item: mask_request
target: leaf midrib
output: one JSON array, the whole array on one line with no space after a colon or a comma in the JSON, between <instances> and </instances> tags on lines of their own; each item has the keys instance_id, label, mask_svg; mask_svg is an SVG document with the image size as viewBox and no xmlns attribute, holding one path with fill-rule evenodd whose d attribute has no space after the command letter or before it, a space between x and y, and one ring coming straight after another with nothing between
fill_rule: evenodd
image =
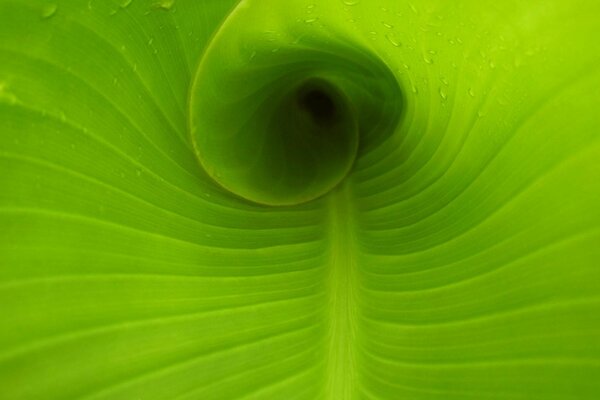
<instances>
[{"instance_id":1,"label":"leaf midrib","mask_svg":"<svg viewBox=\"0 0 600 400\"><path fill-rule=\"evenodd\" d=\"M328 300L327 308L328 316L326 378L325 399L343 400L356 398L357 387L356 349L356 321L357 303L356 298L357 276L357 262L355 230L351 206L352 200L350 182L346 180L328 196L328 238L330 242L328 260L327 282Z\"/></svg>"}]
</instances>

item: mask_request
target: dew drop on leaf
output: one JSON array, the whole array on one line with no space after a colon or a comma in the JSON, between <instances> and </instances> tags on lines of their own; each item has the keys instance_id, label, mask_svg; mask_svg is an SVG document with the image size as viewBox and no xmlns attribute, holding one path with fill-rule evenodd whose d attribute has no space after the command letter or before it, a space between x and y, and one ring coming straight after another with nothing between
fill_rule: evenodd
<instances>
[{"instance_id":1,"label":"dew drop on leaf","mask_svg":"<svg viewBox=\"0 0 600 400\"><path fill-rule=\"evenodd\" d=\"M392 35L387 33L386 38L392 45L396 47L400 47L401 46L401 42L396 38Z\"/></svg>"},{"instance_id":2,"label":"dew drop on leaf","mask_svg":"<svg viewBox=\"0 0 600 400\"><path fill-rule=\"evenodd\" d=\"M171 10L175 3L175 0L162 0L155 3L154 4L154 8L159 9L164 11L168 11Z\"/></svg>"},{"instance_id":3,"label":"dew drop on leaf","mask_svg":"<svg viewBox=\"0 0 600 400\"><path fill-rule=\"evenodd\" d=\"M441 86L439 89L439 94L442 100L442 101L446 101L447 99L447 94L443 88Z\"/></svg>"}]
</instances>

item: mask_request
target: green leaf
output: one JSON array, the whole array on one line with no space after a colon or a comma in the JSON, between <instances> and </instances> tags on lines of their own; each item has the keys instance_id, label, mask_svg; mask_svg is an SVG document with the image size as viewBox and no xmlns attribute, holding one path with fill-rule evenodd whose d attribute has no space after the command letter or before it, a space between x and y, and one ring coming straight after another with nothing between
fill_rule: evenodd
<instances>
[{"instance_id":1,"label":"green leaf","mask_svg":"<svg viewBox=\"0 0 600 400\"><path fill-rule=\"evenodd\" d=\"M490 399L597 399L600 395L600 121L600 3L585 0L483 1L325 0L321 1L221 0L0 0L0 399Z\"/></svg>"}]
</instances>

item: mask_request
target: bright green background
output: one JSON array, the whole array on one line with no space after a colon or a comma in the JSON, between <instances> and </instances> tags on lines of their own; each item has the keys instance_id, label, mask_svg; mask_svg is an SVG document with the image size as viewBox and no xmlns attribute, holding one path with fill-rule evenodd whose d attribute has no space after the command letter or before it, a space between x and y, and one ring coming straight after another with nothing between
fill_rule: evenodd
<instances>
[{"instance_id":1,"label":"bright green background","mask_svg":"<svg viewBox=\"0 0 600 400\"><path fill-rule=\"evenodd\" d=\"M299 0L245 0L251 21L235 13L223 29L255 32L232 43L248 50L294 49L290 34L355 42L392 71L403 93L401 121L383 143L362 152L346 181L326 197L301 205L276 208L252 205L220 189L202 171L193 152L188 128L190 87L203 51L235 4L228 0L88 0L57 1L0 0L0 399L491 399L596 399L600 397L600 115L600 3L592 0L479 1ZM252 50L239 53L252 68Z\"/></svg>"}]
</instances>

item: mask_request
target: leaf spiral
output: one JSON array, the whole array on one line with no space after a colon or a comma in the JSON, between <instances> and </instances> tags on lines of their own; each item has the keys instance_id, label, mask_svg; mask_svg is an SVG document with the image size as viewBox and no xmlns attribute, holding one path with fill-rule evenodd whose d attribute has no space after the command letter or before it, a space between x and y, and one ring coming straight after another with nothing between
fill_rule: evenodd
<instances>
[{"instance_id":1,"label":"leaf spiral","mask_svg":"<svg viewBox=\"0 0 600 400\"><path fill-rule=\"evenodd\" d=\"M286 16L270 12L271 5L244 1L230 14L210 43L196 72L190 103L190 128L197 155L203 167L217 183L243 198L268 205L292 205L315 199L330 191L348 175L359 152L363 153L391 134L399 119L402 95L394 75L373 51L334 29L307 27L305 23L290 24Z\"/></svg>"}]
</instances>

